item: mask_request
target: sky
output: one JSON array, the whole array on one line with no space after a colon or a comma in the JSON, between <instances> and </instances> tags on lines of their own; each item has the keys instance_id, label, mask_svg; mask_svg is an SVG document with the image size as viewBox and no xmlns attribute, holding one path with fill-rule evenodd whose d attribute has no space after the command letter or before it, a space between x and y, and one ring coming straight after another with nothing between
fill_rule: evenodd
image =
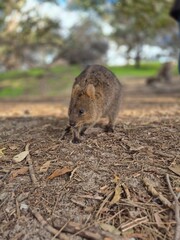
<instances>
[{"instance_id":1,"label":"sky","mask_svg":"<svg viewBox=\"0 0 180 240\"><path fill-rule=\"evenodd\" d=\"M58 0L59 4L63 5L64 6L65 6L67 1L65 0Z\"/></svg>"},{"instance_id":2,"label":"sky","mask_svg":"<svg viewBox=\"0 0 180 240\"><path fill-rule=\"evenodd\" d=\"M68 0L58 0L59 4L66 5L66 4ZM114 3L118 1L116 0L105 0L110 3Z\"/></svg>"},{"instance_id":3,"label":"sky","mask_svg":"<svg viewBox=\"0 0 180 240\"><path fill-rule=\"evenodd\" d=\"M36 9L40 15L45 16L47 16L53 19L60 21L62 30L61 29L62 32L61 33L66 36L68 33L70 29L74 24L78 24L81 20L89 15L87 13L83 11L77 11L79 12L67 10L66 6L67 0L57 0L59 1L59 5L53 4L47 2L42 4L38 4L36 0L27 0L27 2L24 8L25 12L26 11L36 6ZM112 32L112 28L108 23L104 23L101 19L98 19L98 23L102 26L103 33L106 35L110 34ZM113 0L107 0L110 1L115 1Z\"/></svg>"}]
</instances>

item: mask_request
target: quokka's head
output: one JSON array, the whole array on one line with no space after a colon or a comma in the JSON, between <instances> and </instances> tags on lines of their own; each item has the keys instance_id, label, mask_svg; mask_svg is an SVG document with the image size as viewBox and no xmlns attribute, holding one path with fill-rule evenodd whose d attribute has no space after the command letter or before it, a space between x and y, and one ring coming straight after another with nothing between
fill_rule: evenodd
<instances>
[{"instance_id":1,"label":"quokka's head","mask_svg":"<svg viewBox=\"0 0 180 240\"><path fill-rule=\"evenodd\" d=\"M69 122L70 126L74 127L78 127L95 122L97 113L96 105L95 86L94 88L93 84L89 84L84 88L83 89L80 85L76 84L73 88L72 91L71 100L69 110Z\"/></svg>"}]
</instances>

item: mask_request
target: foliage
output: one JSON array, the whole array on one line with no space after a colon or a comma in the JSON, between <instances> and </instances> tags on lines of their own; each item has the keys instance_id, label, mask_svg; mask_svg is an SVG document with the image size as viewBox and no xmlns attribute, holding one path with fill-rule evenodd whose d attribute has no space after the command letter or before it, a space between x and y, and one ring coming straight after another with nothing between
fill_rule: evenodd
<instances>
[{"instance_id":1,"label":"foliage","mask_svg":"<svg viewBox=\"0 0 180 240\"><path fill-rule=\"evenodd\" d=\"M85 9L83 10L88 10L92 9L98 12L99 13L101 13L102 4L103 5L107 2L104 0L83 0L85 1L77 0L72 0L74 1L69 1L69 8L74 10Z\"/></svg>"},{"instance_id":2,"label":"foliage","mask_svg":"<svg viewBox=\"0 0 180 240\"><path fill-rule=\"evenodd\" d=\"M96 61L101 62L108 48L108 37L103 36L102 30L98 23L99 19L109 23L113 29L113 33L109 37L118 43L118 45L127 45L127 59L133 56L136 61L136 65L139 66L141 58L141 53L143 44L154 44L163 47L171 46L174 50L173 53L177 52L177 47L178 43L175 29L173 21L169 16L169 11L174 0L155 1L143 0L132 1L134 0L86 0L82 1L78 0L68 0L68 8L74 11L81 9L85 10L90 20L82 21L77 25L72 27L70 34L65 40L60 34L60 23L45 16L41 16L36 8L25 10L26 0L8 0L4 1L0 1L0 63L8 69L31 66L30 67L36 66L40 63L45 63L44 56L51 55L56 55L55 61L63 57L70 63L75 64L79 63L85 65ZM59 0L36 0L41 4L45 2L49 2L53 4L59 4Z\"/></svg>"},{"instance_id":3,"label":"foliage","mask_svg":"<svg viewBox=\"0 0 180 240\"><path fill-rule=\"evenodd\" d=\"M5 64L7 68L13 68L18 66L22 64L25 58L28 62L33 62L32 54L30 57L29 52L37 51L37 47L40 47L41 50L47 51L55 46L61 46L62 42L59 32L60 27L59 23L45 16L43 17L39 14L35 7L27 10L25 9L26 1L24 0L19 0L15 1L11 0L8 0L1 3L0 8L1 15L0 24L0 41L1 45L0 50L0 54L1 62Z\"/></svg>"},{"instance_id":4,"label":"foliage","mask_svg":"<svg viewBox=\"0 0 180 240\"><path fill-rule=\"evenodd\" d=\"M148 1L150 0L139 0L135 1L131 0L111 1L92 1L88 0L84 1L74 0L76 1L72 1L74 5L78 10L80 8L88 10L93 10L106 20L108 19L110 24L113 28L113 33L111 37L120 45L126 44L127 48L127 59L130 58L130 53L135 52L136 67L140 65L142 47L144 43L149 44L161 45L165 42L164 38L168 33L169 38L173 38L174 34L174 29L175 25L173 21L169 15L170 8L172 8L173 0L156 1L156 0ZM172 48L171 40L165 45L169 44ZM174 47L178 43L174 41ZM107 4L107 2L111 2L111 4ZM70 1L70 6L72 4Z\"/></svg>"},{"instance_id":5,"label":"foliage","mask_svg":"<svg viewBox=\"0 0 180 240\"><path fill-rule=\"evenodd\" d=\"M90 64L97 61L102 61L102 57L106 52L108 48L108 44L106 40L104 38L100 27L96 22L91 20L85 19L82 23L75 26L71 29L70 34L66 40L62 50L61 56L67 60L70 64L80 64L85 65Z\"/></svg>"},{"instance_id":6,"label":"foliage","mask_svg":"<svg viewBox=\"0 0 180 240\"><path fill-rule=\"evenodd\" d=\"M136 60L140 59L141 48L144 43L152 43L152 39L154 41L161 35L165 32L172 27L173 20L170 19L169 14L169 10L172 4L172 1L167 1L159 2L155 0L150 1L146 0L139 0L135 2L131 0L123 0L114 5L114 17L112 20L112 24L115 30L113 36L116 41L120 44L123 43L128 46L127 55L129 54L131 50L136 50Z\"/></svg>"}]
</instances>

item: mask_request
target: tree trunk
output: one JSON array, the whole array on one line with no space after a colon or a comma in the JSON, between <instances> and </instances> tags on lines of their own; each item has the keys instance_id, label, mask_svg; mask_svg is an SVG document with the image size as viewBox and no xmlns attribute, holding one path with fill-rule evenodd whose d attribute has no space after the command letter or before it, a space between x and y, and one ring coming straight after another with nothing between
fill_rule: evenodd
<instances>
[{"instance_id":1,"label":"tree trunk","mask_svg":"<svg viewBox=\"0 0 180 240\"><path fill-rule=\"evenodd\" d=\"M131 64L130 63L130 58L131 60L130 53L132 49L131 45L130 47L129 45L128 48L126 52L126 57L127 65Z\"/></svg>"},{"instance_id":2,"label":"tree trunk","mask_svg":"<svg viewBox=\"0 0 180 240\"><path fill-rule=\"evenodd\" d=\"M140 68L141 60L141 52L142 48L139 44L136 49L135 63L135 68Z\"/></svg>"},{"instance_id":3,"label":"tree trunk","mask_svg":"<svg viewBox=\"0 0 180 240\"><path fill-rule=\"evenodd\" d=\"M140 68L141 59L140 52L141 51L137 51L137 53L135 59L135 68Z\"/></svg>"}]
</instances>

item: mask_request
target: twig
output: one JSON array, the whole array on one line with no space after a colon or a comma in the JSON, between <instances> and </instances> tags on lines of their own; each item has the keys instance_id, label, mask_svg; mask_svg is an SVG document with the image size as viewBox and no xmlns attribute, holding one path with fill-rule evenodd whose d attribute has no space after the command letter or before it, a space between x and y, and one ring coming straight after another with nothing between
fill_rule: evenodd
<instances>
[{"instance_id":1,"label":"twig","mask_svg":"<svg viewBox=\"0 0 180 240\"><path fill-rule=\"evenodd\" d=\"M148 220L147 216L140 218L138 218L130 222L122 224L121 226L122 232L124 232L137 226L138 225L143 224L141 223L146 223Z\"/></svg>"},{"instance_id":2,"label":"twig","mask_svg":"<svg viewBox=\"0 0 180 240\"><path fill-rule=\"evenodd\" d=\"M172 205L170 201L162 195L162 193L157 192L155 188L153 187L151 182L148 178L144 178L143 181L146 186L148 190L153 196L158 197L165 206L167 206L172 209Z\"/></svg>"},{"instance_id":3,"label":"twig","mask_svg":"<svg viewBox=\"0 0 180 240\"><path fill-rule=\"evenodd\" d=\"M174 155L165 153L161 151L156 151L155 154L157 154L163 157L167 157L172 158L174 157Z\"/></svg>"},{"instance_id":4,"label":"twig","mask_svg":"<svg viewBox=\"0 0 180 240\"><path fill-rule=\"evenodd\" d=\"M62 240L69 240L69 237L68 237L63 233L60 232L61 228L58 232L58 230L54 228L46 222L39 212L35 209L31 209L30 208L31 212L43 227L45 227L46 230L51 233L57 237Z\"/></svg>"},{"instance_id":5,"label":"twig","mask_svg":"<svg viewBox=\"0 0 180 240\"><path fill-rule=\"evenodd\" d=\"M82 227L80 224L73 222L69 222L65 228L64 227L63 231L69 233L80 236L86 239L97 240L102 240L106 239L111 240L124 240L124 238L117 235L115 235L105 231L98 231L97 229L89 230L85 230L90 227L92 226L90 226L83 228ZM59 219L55 219L58 220L56 221L54 222L54 226L57 228L61 227L62 223L59 221L58 221Z\"/></svg>"},{"instance_id":6,"label":"twig","mask_svg":"<svg viewBox=\"0 0 180 240\"><path fill-rule=\"evenodd\" d=\"M57 233L58 234L55 234L51 240L54 240L62 231L66 226L67 225L69 221L65 223Z\"/></svg>"},{"instance_id":7,"label":"twig","mask_svg":"<svg viewBox=\"0 0 180 240\"><path fill-rule=\"evenodd\" d=\"M129 201L131 197L130 194L128 187L123 183L122 182L122 186L126 194L126 197Z\"/></svg>"},{"instance_id":8,"label":"twig","mask_svg":"<svg viewBox=\"0 0 180 240\"><path fill-rule=\"evenodd\" d=\"M122 212L125 210L122 209L120 210L115 214L113 216L102 219L99 221L97 222L100 223L104 223L112 221L114 218Z\"/></svg>"},{"instance_id":9,"label":"twig","mask_svg":"<svg viewBox=\"0 0 180 240\"><path fill-rule=\"evenodd\" d=\"M16 206L17 218L19 219L20 218L20 214L19 203L16 197Z\"/></svg>"},{"instance_id":10,"label":"twig","mask_svg":"<svg viewBox=\"0 0 180 240\"><path fill-rule=\"evenodd\" d=\"M85 207L87 205L85 203L72 198L71 201L76 204L82 207Z\"/></svg>"},{"instance_id":11,"label":"twig","mask_svg":"<svg viewBox=\"0 0 180 240\"><path fill-rule=\"evenodd\" d=\"M80 166L76 166L71 173L70 178L70 180L73 178L74 174L77 170L79 167Z\"/></svg>"},{"instance_id":12,"label":"twig","mask_svg":"<svg viewBox=\"0 0 180 240\"><path fill-rule=\"evenodd\" d=\"M26 158L28 162L29 166L29 171L31 178L32 181L35 187L38 187L39 185L39 184L36 178L33 166L31 156L30 158L30 154L28 154ZM29 145L31 144L28 143L25 148L26 149L24 150L29 152Z\"/></svg>"},{"instance_id":13,"label":"twig","mask_svg":"<svg viewBox=\"0 0 180 240\"><path fill-rule=\"evenodd\" d=\"M111 191L104 200L101 205L99 209L96 214L96 218L97 218L102 210L102 209L111 197L113 195L114 191Z\"/></svg>"},{"instance_id":14,"label":"twig","mask_svg":"<svg viewBox=\"0 0 180 240\"><path fill-rule=\"evenodd\" d=\"M175 232L175 236L174 240L180 240L180 213L179 198L180 197L178 193L178 197L175 193L173 189L170 181L169 176L170 175L166 174L166 178L168 186L170 191L173 196L175 203L175 208L173 209L175 213L176 227Z\"/></svg>"},{"instance_id":15,"label":"twig","mask_svg":"<svg viewBox=\"0 0 180 240\"><path fill-rule=\"evenodd\" d=\"M121 240L125 239L120 237L121 236L117 236L108 232L103 231L99 232L95 231L94 232L87 230L82 230L82 226L79 224L72 222L67 222L65 225L61 226L59 225L63 225L56 222L54 223L55 227L60 227L60 228L59 232L56 228L53 227L49 224L47 222L36 209L31 209L30 208L31 212L39 222L46 230L55 235L60 239L63 240L69 240L69 237L60 231L66 232L72 234L76 234L87 239L96 240L102 240L106 239L111 240Z\"/></svg>"},{"instance_id":16,"label":"twig","mask_svg":"<svg viewBox=\"0 0 180 240\"><path fill-rule=\"evenodd\" d=\"M104 197L98 196L94 196L96 195L92 196L94 195L78 195L78 197L82 198L91 199L98 200L102 200L103 198Z\"/></svg>"}]
</instances>

